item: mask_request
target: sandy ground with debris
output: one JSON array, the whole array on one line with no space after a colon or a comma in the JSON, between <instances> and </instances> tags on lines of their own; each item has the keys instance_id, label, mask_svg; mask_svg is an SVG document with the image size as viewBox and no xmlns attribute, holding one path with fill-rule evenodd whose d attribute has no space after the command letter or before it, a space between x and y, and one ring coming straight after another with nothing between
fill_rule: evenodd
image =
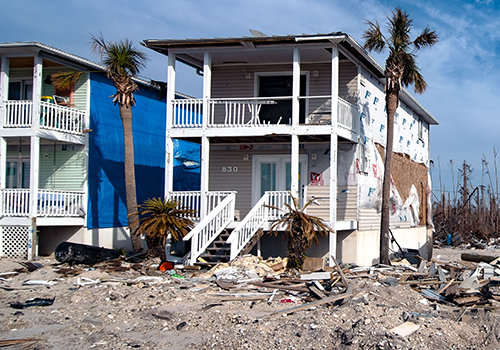
<instances>
[{"instance_id":1,"label":"sandy ground with debris","mask_svg":"<svg viewBox=\"0 0 500 350\"><path fill-rule=\"evenodd\" d=\"M480 308L470 310L457 322L461 309L431 302L407 285L388 286L379 283L377 279L352 279L352 298L346 302L323 305L283 315L274 313L302 304L300 293L280 291L269 303L267 294L264 299L254 296L263 289L249 285L228 291L220 289L212 279L196 277L194 272L178 272L187 278L180 278L150 272L151 276L132 269L120 272L106 272L97 268L85 271L78 275L65 277L55 272L54 260L41 258L38 262L43 266L32 272L22 272L15 276L1 275L4 279L0 284L0 341L18 339L34 341L6 347L14 349L300 349L500 349L500 311L490 311ZM55 298L52 305L13 309L9 304L17 302L25 303L32 298ZM460 262L461 249L435 249L434 257ZM413 334L405 336L396 335L391 329L406 322L418 328ZM18 261L0 259L0 273L9 272L22 268ZM27 280L58 282L52 285L22 285ZM291 301L295 296L300 304L283 303L279 300ZM235 295L246 299L234 301ZM487 251L500 255L500 251Z\"/></svg>"}]
</instances>

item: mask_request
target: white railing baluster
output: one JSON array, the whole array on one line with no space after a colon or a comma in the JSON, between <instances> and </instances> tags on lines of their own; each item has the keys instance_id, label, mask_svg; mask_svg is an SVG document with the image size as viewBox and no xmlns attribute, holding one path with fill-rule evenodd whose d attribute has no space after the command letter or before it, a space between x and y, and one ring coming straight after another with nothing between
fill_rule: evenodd
<instances>
[{"instance_id":1,"label":"white railing baluster","mask_svg":"<svg viewBox=\"0 0 500 350\"><path fill-rule=\"evenodd\" d=\"M201 113L203 101L202 99L176 99L172 101L173 115L173 128L192 128L201 127L202 124L201 119Z\"/></svg>"},{"instance_id":2,"label":"white railing baluster","mask_svg":"<svg viewBox=\"0 0 500 350\"><path fill-rule=\"evenodd\" d=\"M230 260L235 259L238 255L263 226L267 222L271 220L275 220L279 218L283 215L282 211L267 207L266 205L275 206L280 209L285 209L284 203L291 203L291 198L288 192L282 191L266 191L265 193L257 203L233 231L227 241L231 245Z\"/></svg>"},{"instance_id":3,"label":"white railing baluster","mask_svg":"<svg viewBox=\"0 0 500 350\"><path fill-rule=\"evenodd\" d=\"M8 128L29 128L33 126L35 122L39 124L41 129L48 129L73 134L82 134L84 127L83 123L85 122L86 111L68 107L53 104L43 101L40 102L40 115L33 119L33 101L25 100L19 101L13 100L3 101L4 109L4 123L3 127Z\"/></svg>"},{"instance_id":4,"label":"white railing baluster","mask_svg":"<svg viewBox=\"0 0 500 350\"><path fill-rule=\"evenodd\" d=\"M82 205L84 192L81 191L38 190L38 205L37 212L39 216L58 217L73 217L80 216L85 212ZM2 216L28 216L30 212L29 189L4 189L0 191L0 198L1 202L0 209Z\"/></svg>"},{"instance_id":5,"label":"white railing baluster","mask_svg":"<svg viewBox=\"0 0 500 350\"><path fill-rule=\"evenodd\" d=\"M190 260L190 264L196 263L198 257L199 257L227 226L231 221L232 223L234 217L235 199L235 193L230 193L226 198L219 203L188 235L183 238L184 242L192 239Z\"/></svg>"}]
</instances>

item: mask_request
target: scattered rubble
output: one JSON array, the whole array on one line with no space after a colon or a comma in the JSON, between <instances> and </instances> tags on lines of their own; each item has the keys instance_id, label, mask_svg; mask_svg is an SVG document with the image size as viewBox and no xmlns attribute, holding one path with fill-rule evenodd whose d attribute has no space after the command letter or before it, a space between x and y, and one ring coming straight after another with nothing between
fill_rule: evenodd
<instances>
[{"instance_id":1,"label":"scattered rubble","mask_svg":"<svg viewBox=\"0 0 500 350\"><path fill-rule=\"evenodd\" d=\"M442 253L450 250L437 250L436 258L427 261L417 256L419 263L411 266L406 259L393 262L393 266L358 267L340 263L331 268L318 261L308 261L311 271L284 271L285 261L279 258L266 260L253 256L243 256L228 264L219 264L208 270L197 270L187 266L179 266L163 271L159 270L160 260L127 261L121 258L89 266L60 264L48 258L35 262L36 269L26 267L26 262L0 259L0 346L33 346L37 349L85 348L108 349L212 349L216 348L243 349L474 349L500 348L500 264L494 260L487 263L460 260L461 250L456 250L449 257ZM17 302L22 308L12 308Z\"/></svg>"}]
</instances>

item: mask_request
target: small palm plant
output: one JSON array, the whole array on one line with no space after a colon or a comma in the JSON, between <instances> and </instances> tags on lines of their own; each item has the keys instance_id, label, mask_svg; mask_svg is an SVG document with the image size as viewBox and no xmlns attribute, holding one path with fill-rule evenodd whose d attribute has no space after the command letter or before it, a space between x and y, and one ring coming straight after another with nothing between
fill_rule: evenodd
<instances>
[{"instance_id":1,"label":"small palm plant","mask_svg":"<svg viewBox=\"0 0 500 350\"><path fill-rule=\"evenodd\" d=\"M148 254L152 257L159 257L166 261L165 246L169 234L174 242L178 241L188 234L190 230L194 227L194 223L190 218L197 212L193 209L179 208L179 202L173 199L168 199L154 198L146 200L142 205L137 206L141 218L134 223L140 224L135 234L138 236L144 234L147 245L149 250Z\"/></svg>"},{"instance_id":2,"label":"small palm plant","mask_svg":"<svg viewBox=\"0 0 500 350\"><path fill-rule=\"evenodd\" d=\"M286 209L268 205L267 207L285 212L283 216L272 223L269 234L278 235L278 231L281 227L285 227L285 233L288 238L288 256L287 269L301 269L306 255L306 250L311 246L313 241L319 246L318 236L327 236L332 230L325 224L321 218L309 215L304 211L314 200L309 201L300 209L300 199L295 197L290 193L292 200L293 207L285 202Z\"/></svg>"}]
</instances>

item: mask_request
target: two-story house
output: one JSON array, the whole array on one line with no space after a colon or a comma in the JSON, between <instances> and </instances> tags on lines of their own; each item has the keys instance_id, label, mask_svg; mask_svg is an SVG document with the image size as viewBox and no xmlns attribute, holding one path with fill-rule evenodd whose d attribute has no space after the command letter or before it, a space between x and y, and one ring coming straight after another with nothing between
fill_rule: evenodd
<instances>
[{"instance_id":1,"label":"two-story house","mask_svg":"<svg viewBox=\"0 0 500 350\"><path fill-rule=\"evenodd\" d=\"M315 199L306 212L323 218L335 232L310 249L309 256L334 256L341 261L367 265L377 262L379 253L380 209L386 122L383 68L349 35L339 32L330 34L244 37L238 38L144 40L144 46L168 56L168 70L166 160L166 195L178 198L184 205L199 210L198 225L185 239L191 241L190 263L195 263L200 255L205 260L231 259L250 250L265 257L286 254L286 243L282 239L262 234L280 213L265 205L281 206L290 201L289 192L304 202ZM431 242L430 222L427 217L430 196L428 175L429 157L429 127L438 123L407 91L401 91L399 108L396 116L391 227L397 242L404 248L419 249L422 256L428 256ZM201 144L201 191L173 191L172 166L172 144L175 139L189 140ZM176 69L177 61L191 66L202 76L203 92L202 99L175 99ZM220 236L227 228L232 232L224 246Z\"/></svg>"},{"instance_id":2,"label":"two-story house","mask_svg":"<svg viewBox=\"0 0 500 350\"><path fill-rule=\"evenodd\" d=\"M0 43L1 66L0 71L0 256L24 257L39 253L50 254L60 242L67 241L131 250L125 198L123 131L118 106L113 105L111 97L116 91L112 83L105 75L103 66L38 42ZM138 204L151 197L160 197L164 194L165 100L158 97L158 91L150 88L148 81L138 81L139 89L135 94L137 104L133 109L133 122ZM82 72L80 76L67 91L55 88L53 75L62 72ZM178 94L177 98L186 97Z\"/></svg>"}]
</instances>

